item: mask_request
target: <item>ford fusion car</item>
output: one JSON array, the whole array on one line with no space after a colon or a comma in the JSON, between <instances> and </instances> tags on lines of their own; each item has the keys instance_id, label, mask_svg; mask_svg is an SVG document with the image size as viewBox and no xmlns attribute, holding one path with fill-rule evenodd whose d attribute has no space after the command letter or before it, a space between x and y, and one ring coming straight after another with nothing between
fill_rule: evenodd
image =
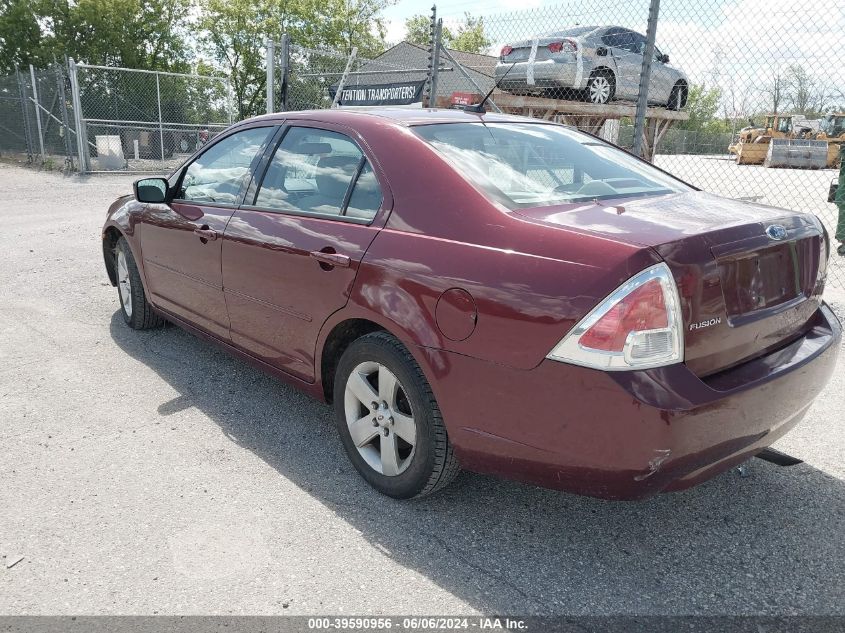
<instances>
[{"instance_id":1,"label":"ford fusion car","mask_svg":"<svg viewBox=\"0 0 845 633\"><path fill-rule=\"evenodd\" d=\"M822 299L828 253L827 235L815 216L707 195L599 139L559 125L517 117L459 111L374 109L279 113L241 122L217 137L166 178L145 178L109 208L102 235L105 266L128 327L145 330L170 320L333 406L340 438L355 468L376 490L401 499L438 492L463 468L598 497L630 500L692 486L764 450L801 420L833 372L841 335L840 324Z\"/></svg>"},{"instance_id":2,"label":"ford fusion car","mask_svg":"<svg viewBox=\"0 0 845 633\"><path fill-rule=\"evenodd\" d=\"M513 92L531 94L543 94L558 98L570 98L575 93L583 94L592 104L604 105L615 99L637 100L646 39L641 33L617 26L577 26L504 45L494 74L503 89ZM648 103L679 110L685 106L688 98L688 79L682 71L670 65L668 56L655 47L652 62L648 95Z\"/></svg>"}]
</instances>

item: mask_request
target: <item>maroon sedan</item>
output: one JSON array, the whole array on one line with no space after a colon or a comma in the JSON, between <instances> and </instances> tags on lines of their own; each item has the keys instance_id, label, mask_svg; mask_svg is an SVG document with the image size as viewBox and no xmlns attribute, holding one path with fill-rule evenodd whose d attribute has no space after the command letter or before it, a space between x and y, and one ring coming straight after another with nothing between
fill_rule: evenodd
<instances>
[{"instance_id":1,"label":"maroon sedan","mask_svg":"<svg viewBox=\"0 0 845 633\"><path fill-rule=\"evenodd\" d=\"M457 111L375 110L280 113L239 123L217 137L167 178L145 178L110 207L102 236L105 264L128 326L141 330L171 321L218 344L310 394L334 404L340 437L354 466L372 486L391 497L406 498L437 492L451 481L461 467L598 497L632 499L692 486L762 451L801 420L835 368L841 324L821 299L828 255L828 236L815 216L710 196L593 137L562 126L524 118Z\"/></svg>"}]
</instances>

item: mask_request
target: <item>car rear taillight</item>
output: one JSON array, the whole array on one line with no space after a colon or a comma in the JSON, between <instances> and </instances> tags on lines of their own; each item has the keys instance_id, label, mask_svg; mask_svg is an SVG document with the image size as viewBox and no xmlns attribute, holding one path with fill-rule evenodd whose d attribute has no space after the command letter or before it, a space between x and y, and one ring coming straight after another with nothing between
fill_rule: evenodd
<instances>
[{"instance_id":1,"label":"car rear taillight","mask_svg":"<svg viewBox=\"0 0 845 633\"><path fill-rule=\"evenodd\" d=\"M548 46L548 50L553 53L568 52L577 52L577 41L567 39L562 41L549 43Z\"/></svg>"},{"instance_id":2,"label":"car rear taillight","mask_svg":"<svg viewBox=\"0 0 845 633\"><path fill-rule=\"evenodd\" d=\"M510 45L506 45L501 48L500 54L503 58L507 56L513 52L513 48Z\"/></svg>"},{"instance_id":3,"label":"car rear taillight","mask_svg":"<svg viewBox=\"0 0 845 633\"><path fill-rule=\"evenodd\" d=\"M651 267L634 276L617 289L575 326L570 332L547 356L551 359L604 370L632 370L668 365L683 361L683 341L679 298L676 284L666 264L662 263Z\"/></svg>"}]
</instances>

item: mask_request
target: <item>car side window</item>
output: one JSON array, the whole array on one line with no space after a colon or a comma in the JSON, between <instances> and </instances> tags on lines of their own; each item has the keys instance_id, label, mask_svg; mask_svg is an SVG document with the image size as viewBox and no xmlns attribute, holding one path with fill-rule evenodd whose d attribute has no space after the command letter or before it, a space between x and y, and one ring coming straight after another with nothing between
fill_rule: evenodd
<instances>
[{"instance_id":1,"label":"car side window","mask_svg":"<svg viewBox=\"0 0 845 633\"><path fill-rule=\"evenodd\" d=\"M347 207L352 210L350 217L372 218L381 204L381 192L374 175L357 144L344 134L315 128L291 127L275 152L256 196L254 205L260 208L325 215L344 215ZM357 177L359 184L346 201L347 196Z\"/></svg>"},{"instance_id":2,"label":"car side window","mask_svg":"<svg viewBox=\"0 0 845 633\"><path fill-rule=\"evenodd\" d=\"M619 47L619 35L620 29L616 28L610 28L606 32L602 37L603 42L606 46L615 47Z\"/></svg>"},{"instance_id":3,"label":"car side window","mask_svg":"<svg viewBox=\"0 0 845 633\"><path fill-rule=\"evenodd\" d=\"M220 203L235 205L239 202L238 197L245 180L250 177L250 166L273 128L267 127L247 129L233 134L212 145L187 167L176 198L187 201Z\"/></svg>"},{"instance_id":4,"label":"car side window","mask_svg":"<svg viewBox=\"0 0 845 633\"><path fill-rule=\"evenodd\" d=\"M634 31L624 30L620 33L618 46L630 53L637 54L642 54L642 45L645 39Z\"/></svg>"},{"instance_id":5,"label":"car side window","mask_svg":"<svg viewBox=\"0 0 845 633\"><path fill-rule=\"evenodd\" d=\"M381 206L383 195L375 175L369 163L366 159L356 181L345 212L345 216L360 218L373 219Z\"/></svg>"},{"instance_id":6,"label":"car side window","mask_svg":"<svg viewBox=\"0 0 845 633\"><path fill-rule=\"evenodd\" d=\"M635 32L631 32L632 46L632 52L639 54L643 54L644 50L645 50L646 40L645 36L639 33Z\"/></svg>"}]
</instances>

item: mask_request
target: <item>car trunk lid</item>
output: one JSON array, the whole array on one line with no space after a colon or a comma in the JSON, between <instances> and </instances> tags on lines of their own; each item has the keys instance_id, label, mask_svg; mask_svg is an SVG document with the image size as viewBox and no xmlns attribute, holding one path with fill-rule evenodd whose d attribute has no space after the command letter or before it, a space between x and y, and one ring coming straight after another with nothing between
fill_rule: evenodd
<instances>
[{"instance_id":1,"label":"car trunk lid","mask_svg":"<svg viewBox=\"0 0 845 633\"><path fill-rule=\"evenodd\" d=\"M811 215L721 198L700 191L645 198L609 200L516 210L516 214L535 222L603 235L624 242L650 247L668 263L678 286L684 319L686 364L699 376L710 375L785 345L802 334L819 305L825 270L824 240L817 222Z\"/></svg>"}]
</instances>

